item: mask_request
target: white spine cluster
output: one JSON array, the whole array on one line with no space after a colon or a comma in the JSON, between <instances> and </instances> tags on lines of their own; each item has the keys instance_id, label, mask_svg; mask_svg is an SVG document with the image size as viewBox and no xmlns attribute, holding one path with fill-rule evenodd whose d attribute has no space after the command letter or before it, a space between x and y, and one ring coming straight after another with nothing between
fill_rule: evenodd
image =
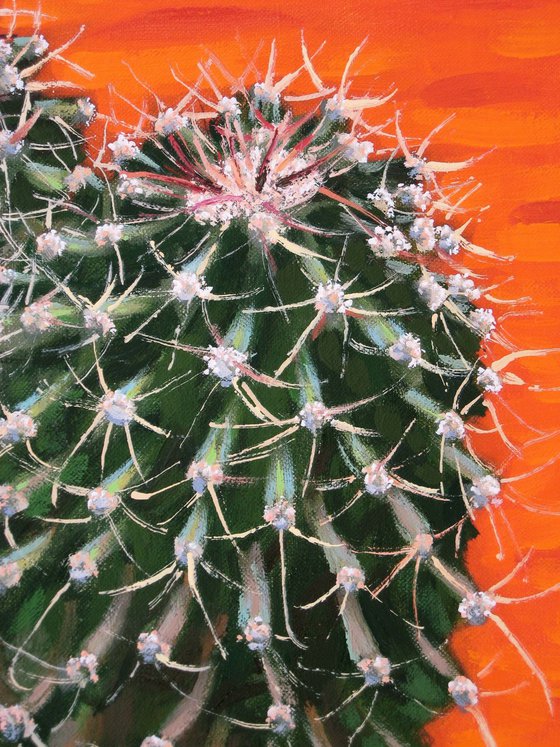
<instances>
[{"instance_id":1,"label":"white spine cluster","mask_svg":"<svg viewBox=\"0 0 560 747\"><path fill-rule=\"evenodd\" d=\"M501 378L498 373L497 373L490 368L479 368L477 372L476 381L478 385L488 392L497 393L501 391L503 387L503 383Z\"/></svg>"},{"instance_id":2,"label":"white spine cluster","mask_svg":"<svg viewBox=\"0 0 560 747\"><path fill-rule=\"evenodd\" d=\"M344 147L344 154L346 158L357 163L367 163L369 157L374 151L373 143L369 141L360 139L348 133L343 133L338 135L338 143Z\"/></svg>"},{"instance_id":3,"label":"white spine cluster","mask_svg":"<svg viewBox=\"0 0 560 747\"><path fill-rule=\"evenodd\" d=\"M33 42L33 51L36 57L42 56L46 52L49 47L49 43L43 35L38 35Z\"/></svg>"},{"instance_id":4,"label":"white spine cluster","mask_svg":"<svg viewBox=\"0 0 560 747\"><path fill-rule=\"evenodd\" d=\"M13 49L12 45L3 39L0 39L0 63L5 63L11 59L13 53Z\"/></svg>"},{"instance_id":5,"label":"white spine cluster","mask_svg":"<svg viewBox=\"0 0 560 747\"><path fill-rule=\"evenodd\" d=\"M406 185L402 183L397 187L396 197L401 204L411 210L423 212L426 212L431 203L432 198L429 191L424 191L421 185Z\"/></svg>"},{"instance_id":6,"label":"white spine cluster","mask_svg":"<svg viewBox=\"0 0 560 747\"><path fill-rule=\"evenodd\" d=\"M123 234L124 226L119 224L110 223L106 223L99 226L96 230L94 240L98 247L102 247L114 245L118 243L121 239Z\"/></svg>"},{"instance_id":7,"label":"white spine cluster","mask_svg":"<svg viewBox=\"0 0 560 747\"><path fill-rule=\"evenodd\" d=\"M484 338L489 338L496 326L496 321L492 309L476 309L469 312L469 321L478 334L479 334Z\"/></svg>"},{"instance_id":8,"label":"white spine cluster","mask_svg":"<svg viewBox=\"0 0 560 747\"><path fill-rule=\"evenodd\" d=\"M66 671L70 679L79 683L84 687L88 682L95 683L100 679L97 673L98 663L97 657L93 654L88 652L87 650L83 650L78 657L71 657L67 662L66 667Z\"/></svg>"},{"instance_id":9,"label":"white spine cluster","mask_svg":"<svg viewBox=\"0 0 560 747\"><path fill-rule=\"evenodd\" d=\"M364 485L366 492L372 495L383 495L390 489L394 482L385 468L383 462L374 462L362 469L364 476Z\"/></svg>"},{"instance_id":10,"label":"white spine cluster","mask_svg":"<svg viewBox=\"0 0 560 747\"><path fill-rule=\"evenodd\" d=\"M418 533L414 539L413 546L416 552L416 556L424 559L430 556L434 543L434 539L432 535L427 533Z\"/></svg>"},{"instance_id":11,"label":"white spine cluster","mask_svg":"<svg viewBox=\"0 0 560 747\"><path fill-rule=\"evenodd\" d=\"M35 723L25 708L19 705L5 706L0 704L0 733L5 741L12 743L18 743L23 739L30 738L35 730Z\"/></svg>"},{"instance_id":12,"label":"white spine cluster","mask_svg":"<svg viewBox=\"0 0 560 747\"><path fill-rule=\"evenodd\" d=\"M450 695L458 706L461 708L465 708L477 705L479 696L478 689L476 685L471 680L464 676L457 676L448 683L448 690Z\"/></svg>"},{"instance_id":13,"label":"white spine cluster","mask_svg":"<svg viewBox=\"0 0 560 747\"><path fill-rule=\"evenodd\" d=\"M426 253L432 251L436 244L436 237L433 219L423 217L416 217L409 229L409 236L414 240L419 251Z\"/></svg>"},{"instance_id":14,"label":"white spine cluster","mask_svg":"<svg viewBox=\"0 0 560 747\"><path fill-rule=\"evenodd\" d=\"M431 311L437 311L445 302L449 292L439 284L433 275L427 274L418 281L418 291L420 296L426 303Z\"/></svg>"},{"instance_id":15,"label":"white spine cluster","mask_svg":"<svg viewBox=\"0 0 560 747\"><path fill-rule=\"evenodd\" d=\"M17 155L22 150L24 143L21 139L18 139L13 131L7 130L0 130L0 161L4 161L8 158Z\"/></svg>"},{"instance_id":16,"label":"white spine cluster","mask_svg":"<svg viewBox=\"0 0 560 747\"><path fill-rule=\"evenodd\" d=\"M326 314L334 314L336 313L344 315L352 305L353 301L345 298L344 289L340 283L331 281L319 285L315 298L315 309Z\"/></svg>"},{"instance_id":17,"label":"white spine cluster","mask_svg":"<svg viewBox=\"0 0 560 747\"><path fill-rule=\"evenodd\" d=\"M460 249L460 243L456 233L449 225L445 225L435 228L435 235L437 238L437 247L447 254L452 255L458 254Z\"/></svg>"},{"instance_id":18,"label":"white spine cluster","mask_svg":"<svg viewBox=\"0 0 560 747\"><path fill-rule=\"evenodd\" d=\"M268 645L271 639L272 633L270 625L264 622L260 616L257 616L249 619L244 630L244 638L250 650L259 651L263 651Z\"/></svg>"},{"instance_id":19,"label":"white spine cluster","mask_svg":"<svg viewBox=\"0 0 560 747\"><path fill-rule=\"evenodd\" d=\"M129 198L132 199L145 194L146 188L144 183L140 179L134 178L129 178L123 175L120 175L117 190L118 195L123 199Z\"/></svg>"},{"instance_id":20,"label":"white spine cluster","mask_svg":"<svg viewBox=\"0 0 560 747\"><path fill-rule=\"evenodd\" d=\"M22 575L21 569L16 561L11 561L0 563L0 596L8 590L18 585Z\"/></svg>"},{"instance_id":21,"label":"white spine cluster","mask_svg":"<svg viewBox=\"0 0 560 747\"><path fill-rule=\"evenodd\" d=\"M154 629L150 632L144 632L139 635L137 642L137 646L138 654L144 664L153 664L157 662L157 656L160 655L167 657L170 652L170 646L165 642L160 639L158 631Z\"/></svg>"},{"instance_id":22,"label":"white spine cluster","mask_svg":"<svg viewBox=\"0 0 560 747\"><path fill-rule=\"evenodd\" d=\"M460 440L464 438L466 432L464 423L460 416L455 411L450 411L440 416L436 433L449 441Z\"/></svg>"},{"instance_id":23,"label":"white spine cluster","mask_svg":"<svg viewBox=\"0 0 560 747\"><path fill-rule=\"evenodd\" d=\"M94 118L96 114L96 108L92 101L88 98L79 98L76 103L78 108L79 116L79 124L88 125Z\"/></svg>"},{"instance_id":24,"label":"white spine cluster","mask_svg":"<svg viewBox=\"0 0 560 747\"><path fill-rule=\"evenodd\" d=\"M486 507L488 504L496 506L500 505L503 501L499 497L501 490L501 485L499 480L495 477L491 475L486 475L473 481L469 491L471 503L473 507L478 509Z\"/></svg>"},{"instance_id":25,"label":"white spine cluster","mask_svg":"<svg viewBox=\"0 0 560 747\"><path fill-rule=\"evenodd\" d=\"M402 252L408 252L411 248L411 244L407 240L404 234L397 228L376 226L373 231L373 235L368 239L368 243L373 253L377 256L384 258L389 258L398 256Z\"/></svg>"},{"instance_id":26,"label":"white spine cluster","mask_svg":"<svg viewBox=\"0 0 560 747\"><path fill-rule=\"evenodd\" d=\"M96 562L88 551L81 550L71 555L68 560L69 566L69 575L71 580L79 585L84 584L98 576L99 570Z\"/></svg>"},{"instance_id":27,"label":"white spine cluster","mask_svg":"<svg viewBox=\"0 0 560 747\"><path fill-rule=\"evenodd\" d=\"M336 579L337 585L343 588L347 592L355 592L365 587L365 576L362 570L357 567L344 566L338 571Z\"/></svg>"},{"instance_id":28,"label":"white spine cluster","mask_svg":"<svg viewBox=\"0 0 560 747\"><path fill-rule=\"evenodd\" d=\"M369 686L375 686L381 684L388 684L391 680L390 676L392 667L390 661L386 658L378 655L374 658L365 658L359 661L357 665L358 668L364 676L365 684Z\"/></svg>"},{"instance_id":29,"label":"white spine cluster","mask_svg":"<svg viewBox=\"0 0 560 747\"><path fill-rule=\"evenodd\" d=\"M393 217L394 213L395 203L393 196L386 188L378 188L373 192L368 194L367 199L371 201L373 207L389 217Z\"/></svg>"},{"instance_id":30,"label":"white spine cluster","mask_svg":"<svg viewBox=\"0 0 560 747\"><path fill-rule=\"evenodd\" d=\"M134 419L136 408L132 399L128 397L126 393L120 390L106 392L101 400L100 409L107 421L113 425L122 426L126 426Z\"/></svg>"},{"instance_id":31,"label":"white spine cluster","mask_svg":"<svg viewBox=\"0 0 560 747\"><path fill-rule=\"evenodd\" d=\"M0 442L9 443L14 443L34 437L37 433L37 427L35 422L32 417L22 411L17 410L12 412L6 411L5 418L0 418Z\"/></svg>"},{"instance_id":32,"label":"white spine cluster","mask_svg":"<svg viewBox=\"0 0 560 747\"><path fill-rule=\"evenodd\" d=\"M0 513L9 518L14 515L23 511L29 506L29 501L23 492L13 487L14 486L3 484L5 485L0 485Z\"/></svg>"},{"instance_id":33,"label":"white spine cluster","mask_svg":"<svg viewBox=\"0 0 560 747\"><path fill-rule=\"evenodd\" d=\"M78 191L87 185L89 179L93 173L92 169L79 165L77 165L65 178L64 183L69 192L74 193Z\"/></svg>"},{"instance_id":34,"label":"white spine cluster","mask_svg":"<svg viewBox=\"0 0 560 747\"><path fill-rule=\"evenodd\" d=\"M195 492L201 494L205 491L208 484L219 485L224 481L224 474L220 465L215 463L210 464L203 460L192 462L187 472L186 478L192 481L192 485Z\"/></svg>"},{"instance_id":35,"label":"white spine cluster","mask_svg":"<svg viewBox=\"0 0 560 747\"><path fill-rule=\"evenodd\" d=\"M305 404L298 415L301 426L315 434L327 423L332 420L332 416L329 410L322 402L317 401L313 401Z\"/></svg>"},{"instance_id":36,"label":"white spine cluster","mask_svg":"<svg viewBox=\"0 0 560 747\"><path fill-rule=\"evenodd\" d=\"M23 90L25 86L23 79L20 76L18 69L14 66L7 64L0 68L0 94L6 94L18 92Z\"/></svg>"},{"instance_id":37,"label":"white spine cluster","mask_svg":"<svg viewBox=\"0 0 560 747\"><path fill-rule=\"evenodd\" d=\"M207 299L212 292L212 288L206 285L206 282L203 276L199 276L194 272L183 270L174 277L172 284L172 292L174 297L178 300L185 303L189 303L195 298Z\"/></svg>"},{"instance_id":38,"label":"white spine cluster","mask_svg":"<svg viewBox=\"0 0 560 747\"><path fill-rule=\"evenodd\" d=\"M0 284L5 285L11 285L14 281L16 277L15 271L3 265L0 265Z\"/></svg>"},{"instance_id":39,"label":"white spine cluster","mask_svg":"<svg viewBox=\"0 0 560 747\"><path fill-rule=\"evenodd\" d=\"M160 737L156 735L150 735L143 740L140 747L173 747L173 743L169 740Z\"/></svg>"},{"instance_id":40,"label":"white spine cluster","mask_svg":"<svg viewBox=\"0 0 560 747\"><path fill-rule=\"evenodd\" d=\"M51 311L51 303L47 300L42 300L27 305L20 317L21 324L25 331L32 334L39 334L47 331L55 325L56 320Z\"/></svg>"},{"instance_id":41,"label":"white spine cluster","mask_svg":"<svg viewBox=\"0 0 560 747\"><path fill-rule=\"evenodd\" d=\"M168 108L159 114L154 124L154 130L157 134L167 136L187 127L187 119L179 114L177 111L171 108Z\"/></svg>"},{"instance_id":42,"label":"white spine cluster","mask_svg":"<svg viewBox=\"0 0 560 747\"><path fill-rule=\"evenodd\" d=\"M479 626L486 622L492 610L497 603L491 594L484 592L476 592L474 593L468 593L459 605L458 610L462 618L466 620L470 625Z\"/></svg>"},{"instance_id":43,"label":"white spine cluster","mask_svg":"<svg viewBox=\"0 0 560 747\"><path fill-rule=\"evenodd\" d=\"M57 231L53 229L46 233L40 234L37 238L37 252L47 260L54 260L63 254L67 247L66 242L62 239Z\"/></svg>"},{"instance_id":44,"label":"white spine cluster","mask_svg":"<svg viewBox=\"0 0 560 747\"><path fill-rule=\"evenodd\" d=\"M274 89L274 87L262 82L256 82L253 87L253 93L256 104L268 104L279 105L280 101L280 96Z\"/></svg>"},{"instance_id":45,"label":"white spine cluster","mask_svg":"<svg viewBox=\"0 0 560 747\"><path fill-rule=\"evenodd\" d=\"M234 117L239 116L240 112L240 108L239 103L235 97L224 97L220 99L217 105L218 111L222 114L228 114Z\"/></svg>"},{"instance_id":46,"label":"white spine cluster","mask_svg":"<svg viewBox=\"0 0 560 747\"><path fill-rule=\"evenodd\" d=\"M389 356L394 360L401 362L407 363L409 368L413 368L420 364L422 360L422 353L421 342L419 338L411 333L403 333L394 344L389 347L387 351Z\"/></svg>"},{"instance_id":47,"label":"white spine cluster","mask_svg":"<svg viewBox=\"0 0 560 747\"><path fill-rule=\"evenodd\" d=\"M220 381L221 387L230 387L234 379L242 373L242 369L248 358L247 354L230 347L221 345L217 346L208 346L206 354L202 357L207 364L204 374L216 376Z\"/></svg>"},{"instance_id":48,"label":"white spine cluster","mask_svg":"<svg viewBox=\"0 0 560 747\"><path fill-rule=\"evenodd\" d=\"M124 134L120 133L115 141L107 145L112 154L112 158L115 163L120 164L125 161L134 159L139 153L138 145L132 140L126 137Z\"/></svg>"},{"instance_id":49,"label":"white spine cluster","mask_svg":"<svg viewBox=\"0 0 560 747\"><path fill-rule=\"evenodd\" d=\"M177 565L181 568L186 568L188 565L188 556L190 555L196 563L198 562L202 556L203 552L202 548L197 542L187 541L183 538L177 537L174 542L174 554Z\"/></svg>"},{"instance_id":50,"label":"white spine cluster","mask_svg":"<svg viewBox=\"0 0 560 747\"><path fill-rule=\"evenodd\" d=\"M83 313L84 321L84 327L88 330L93 331L103 337L112 334L116 333L116 327L109 314L98 309L86 308Z\"/></svg>"},{"instance_id":51,"label":"white spine cluster","mask_svg":"<svg viewBox=\"0 0 560 747\"><path fill-rule=\"evenodd\" d=\"M264 520L279 531L288 529L295 525L295 510L292 504L282 497L270 506L266 506L263 515Z\"/></svg>"},{"instance_id":52,"label":"white spine cluster","mask_svg":"<svg viewBox=\"0 0 560 747\"><path fill-rule=\"evenodd\" d=\"M99 517L106 516L112 512L118 506L119 500L117 495L111 493L102 487L98 487L89 491L87 495L87 508L94 516Z\"/></svg>"},{"instance_id":53,"label":"white spine cluster","mask_svg":"<svg viewBox=\"0 0 560 747\"><path fill-rule=\"evenodd\" d=\"M274 704L269 707L267 713L266 721L270 726L274 734L283 735L287 734L295 729L295 723L293 709L290 705L282 704Z\"/></svg>"},{"instance_id":54,"label":"white spine cluster","mask_svg":"<svg viewBox=\"0 0 560 747\"><path fill-rule=\"evenodd\" d=\"M462 274L458 273L449 277L447 282L449 295L453 297L463 296L470 301L478 300L481 295L481 291L476 286L473 280L466 274Z\"/></svg>"}]
</instances>

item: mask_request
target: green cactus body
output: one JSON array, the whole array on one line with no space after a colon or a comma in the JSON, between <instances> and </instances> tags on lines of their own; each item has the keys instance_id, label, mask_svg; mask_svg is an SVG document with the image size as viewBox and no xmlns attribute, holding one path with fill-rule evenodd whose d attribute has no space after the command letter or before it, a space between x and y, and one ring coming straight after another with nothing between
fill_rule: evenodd
<instances>
[{"instance_id":1,"label":"green cactus body","mask_svg":"<svg viewBox=\"0 0 560 747\"><path fill-rule=\"evenodd\" d=\"M1 98L3 130L26 132L3 148L1 185L4 301L2 356L1 484L6 533L0 581L6 611L0 623L10 703L0 715L4 738L56 745L87 739L103 745L140 745L207 744L418 744L421 725L453 701L474 712L490 745L476 685L462 677L443 647L464 596L463 616L483 623L491 612L464 573L463 546L474 531L470 517L496 500L501 485L468 449L468 417L485 413L480 394L502 387L499 374L478 364L480 342L495 333L492 312L474 308L481 291L455 268L455 256L469 247L461 233L438 221L442 198L425 162L407 152L367 161L372 147L362 125L362 110L375 102L346 99L346 88L296 117L275 90L263 82L234 96L161 111L141 145L121 134L90 167L83 166L83 126L93 113L89 102L46 98L42 91L9 90Z\"/></svg>"}]
</instances>

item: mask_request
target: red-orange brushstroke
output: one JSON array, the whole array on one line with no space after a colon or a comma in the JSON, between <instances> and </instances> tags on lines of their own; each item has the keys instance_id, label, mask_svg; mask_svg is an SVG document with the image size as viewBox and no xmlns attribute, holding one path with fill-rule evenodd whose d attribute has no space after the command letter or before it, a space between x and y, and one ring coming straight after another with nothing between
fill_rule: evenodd
<instances>
[{"instance_id":1,"label":"red-orange brushstroke","mask_svg":"<svg viewBox=\"0 0 560 747\"><path fill-rule=\"evenodd\" d=\"M311 50L325 39L329 45L316 61L325 82L336 81L352 48L367 35L369 42L359 61L353 91L383 93L396 84L405 133L421 137L453 111L459 115L439 136L431 152L436 159L458 159L496 148L471 170L485 184L472 203L492 206L470 236L476 243L517 258L514 281L501 292L504 297L532 296L543 316L511 318L506 329L521 348L552 347L560 343L560 140L558 92L560 73L560 5L550 0L323 0L319 4L297 0L197 0L153 0L147 5L141 0L42 0L43 11L60 19L46 22L43 29L52 42L63 41L83 23L88 28L72 49L70 58L96 73L95 79L84 84L103 112L111 105L130 122L135 115L106 88L110 83L136 103L148 98L122 63L123 59L171 105L182 93L168 70L172 64L186 82L197 78L196 63L210 47L229 67L240 72L261 41L278 40L280 69L286 71L299 62L299 32L304 29ZM483 700L484 710L499 746L516 747L538 742L541 746L558 744L559 720L551 721L539 687L534 684L515 694ZM529 649L548 677L560 712L560 598L555 596L500 610L501 615ZM560 580L560 519L533 514L507 504L507 512L522 549L535 548L526 584L520 580L507 589L522 595L544 588ZM497 655L493 669L483 681L485 689L496 690L516 684L530 676L516 654L499 633L488 625L478 628L462 628L454 633L451 646L468 674L473 677ZM514 564L513 548L508 545L506 561L497 562L494 540L487 521L479 520L481 535L469 545L468 560L470 571L482 589L501 578ZM506 396L516 411L545 430L554 430L560 421L560 391L537 395L512 386ZM470 747L482 741L471 717L451 709L427 728L428 738L441 747ZM560 464L519 485L526 500L560 511ZM558 385L559 356L526 360L515 368L523 377L546 386ZM527 450L526 462L514 467L516 473L542 462L560 449L560 437ZM479 437L477 445L483 456L499 464L506 454L495 438ZM527 432L505 413L505 427L512 438L523 439Z\"/></svg>"}]
</instances>

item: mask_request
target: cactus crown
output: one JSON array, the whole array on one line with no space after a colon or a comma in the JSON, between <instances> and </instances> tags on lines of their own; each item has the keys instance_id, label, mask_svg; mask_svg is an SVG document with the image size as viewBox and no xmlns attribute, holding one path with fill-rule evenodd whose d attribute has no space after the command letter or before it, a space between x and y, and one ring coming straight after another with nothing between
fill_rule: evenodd
<instances>
[{"instance_id":1,"label":"cactus crown","mask_svg":"<svg viewBox=\"0 0 560 747\"><path fill-rule=\"evenodd\" d=\"M498 371L478 364L480 343L497 335L492 310L474 306L485 293L462 268L457 255L478 251L441 216L455 211L422 147L412 154L396 125L397 146L368 159L385 129L367 126L363 114L383 99L352 99L346 70L338 89L324 87L303 45L304 66L315 88L304 114L293 113L285 90L294 76L276 80L272 68L249 88L225 71L225 94L203 66L210 95L193 88L174 109L161 105L141 137L121 132L93 160L84 160L85 128L96 112L88 98L50 98L33 79L29 58L47 51L38 35L28 38L7 37L0 48L2 264L2 389L0 509L6 519L6 544L0 565L0 588L11 611L1 622L9 684L22 703L0 710L0 732L6 741L84 737L99 710L107 713L100 743L110 744L116 718L140 696L151 704L122 727L129 744L170 745L188 729L195 741L211 729L217 744L238 732L253 745L293 739L292 744L365 738L363 744L408 743L427 719L454 700L462 709L477 706L477 686L461 675L441 646L458 616L479 625L491 615L495 598L476 591L461 572L462 552L477 511L499 502L500 481L471 453L468 418L484 413L480 397L503 386Z\"/></svg>"}]
</instances>

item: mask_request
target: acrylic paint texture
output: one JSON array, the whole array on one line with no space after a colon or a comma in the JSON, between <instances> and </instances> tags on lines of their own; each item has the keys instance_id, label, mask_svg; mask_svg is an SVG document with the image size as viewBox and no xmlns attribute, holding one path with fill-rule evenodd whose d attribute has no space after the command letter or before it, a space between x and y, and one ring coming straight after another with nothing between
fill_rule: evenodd
<instances>
[{"instance_id":1,"label":"acrylic paint texture","mask_svg":"<svg viewBox=\"0 0 560 747\"><path fill-rule=\"evenodd\" d=\"M81 22L88 31L72 48L72 59L97 74L86 86L101 110L109 107L111 100L122 114L127 108L105 89L111 81L119 92L136 101L144 95L121 63L123 59L164 98L173 98L178 86L168 71L171 63L189 80L196 76L196 64L208 46L235 69L242 55L252 53L260 40L278 39L280 65L290 70L302 27L308 44L314 48L326 38L328 51L320 67L324 81L336 80L352 48L367 34L370 38L353 84L354 95L368 90L385 91L397 86L397 98L407 133L422 136L453 112L457 117L435 138L429 154L439 160L460 160L495 149L471 167L470 173L485 183L474 199L490 206L469 236L474 242L517 257L507 297L531 296L543 316L510 318L507 330L521 348L550 348L558 338L555 304L558 274L555 253L559 227L555 221L558 146L555 142L557 114L549 89L553 89L559 43L554 34L554 23L542 20L554 10L541 4L478 4L464 9L454 5L418 8L415 4L380 3L375 9L354 2L345 7L326 6L320 20L296 3L277 7L253 5L234 8L211 4L196 8L160 6L140 11L135 3L104 8L102 24L98 5L75 3L68 9L53 3L43 11L59 16L60 23L44 26L54 44L70 36ZM536 687L485 702L485 710L498 744L521 744L532 738L553 744L554 727ZM555 519L509 505L508 516L522 551L535 547L529 576L531 593L556 583L560 566L555 550L558 533ZM557 604L554 596L503 612L511 628L530 645L554 689L558 682ZM519 657L490 628L462 628L454 634L453 649L469 674L475 674L491 660L496 649L502 654L487 680L496 691L511 686L511 672L520 672ZM491 585L510 569L516 552L503 531L508 561L497 562L495 541L490 526L479 518L481 533L468 547L468 568L481 587ZM555 430L557 392L535 393L517 389L508 391L507 400L518 414L547 431ZM437 743L468 744L479 738L470 721L455 711L427 727ZM526 502L554 510L555 467L551 467L522 486ZM523 377L546 388L555 386L555 358L545 357L523 362ZM523 470L544 463L558 450L554 440L532 447L518 464ZM477 452L498 465L507 455L499 439L482 436L476 439ZM527 431L504 409L500 415L512 440L525 437ZM513 587L519 596L526 594L526 583ZM535 621L547 617L547 625L536 629Z\"/></svg>"}]
</instances>

